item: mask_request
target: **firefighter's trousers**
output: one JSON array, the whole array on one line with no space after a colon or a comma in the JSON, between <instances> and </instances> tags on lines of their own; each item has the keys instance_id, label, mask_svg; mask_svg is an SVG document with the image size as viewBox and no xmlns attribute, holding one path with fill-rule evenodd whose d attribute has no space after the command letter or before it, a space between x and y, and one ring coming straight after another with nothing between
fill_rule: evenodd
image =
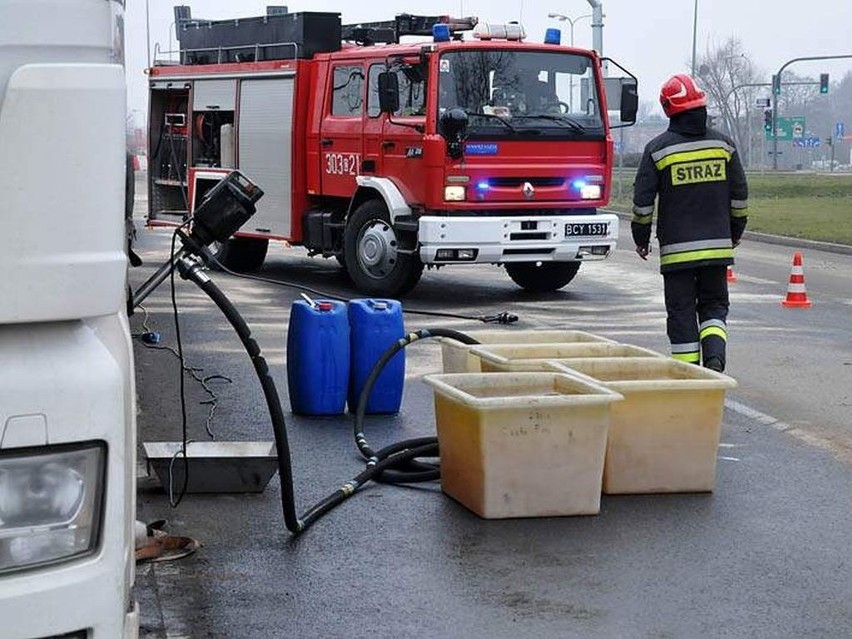
<instances>
[{"instance_id":1,"label":"firefighter's trousers","mask_svg":"<svg viewBox=\"0 0 852 639\"><path fill-rule=\"evenodd\" d=\"M673 357L679 360L696 364L705 363L712 357L719 358L723 368L725 364L727 334L726 323L729 306L727 279L727 268L724 264L691 268L664 273L664 287L667 316L667 330Z\"/></svg>"}]
</instances>

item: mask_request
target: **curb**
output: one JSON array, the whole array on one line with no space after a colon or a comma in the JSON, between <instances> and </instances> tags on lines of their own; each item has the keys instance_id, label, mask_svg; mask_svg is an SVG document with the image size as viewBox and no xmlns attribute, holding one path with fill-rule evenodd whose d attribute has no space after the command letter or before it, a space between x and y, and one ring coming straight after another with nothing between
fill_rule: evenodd
<instances>
[{"instance_id":1,"label":"curb","mask_svg":"<svg viewBox=\"0 0 852 639\"><path fill-rule=\"evenodd\" d=\"M852 245L848 245L791 237L781 236L751 231L745 231L743 239L756 242L800 248L823 251L831 253L847 255L852 255ZM611 209L603 209L602 207L601 211L608 213L615 214L624 219L630 219L632 214Z\"/></svg>"}]
</instances>

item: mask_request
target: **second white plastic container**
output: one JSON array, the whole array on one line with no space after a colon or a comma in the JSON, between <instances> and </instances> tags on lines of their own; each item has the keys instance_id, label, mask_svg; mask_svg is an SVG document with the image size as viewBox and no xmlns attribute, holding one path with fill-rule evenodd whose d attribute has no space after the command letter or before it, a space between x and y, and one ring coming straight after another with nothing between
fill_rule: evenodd
<instances>
[{"instance_id":1,"label":"second white plastic container","mask_svg":"<svg viewBox=\"0 0 852 639\"><path fill-rule=\"evenodd\" d=\"M482 344L493 344L588 343L616 343L612 340L589 332L574 330L522 330L505 329L495 330L464 331L471 337L477 340ZM479 358L469 352L478 345L466 345L454 340L440 337L442 346L443 373L454 373L481 372Z\"/></svg>"}]
</instances>

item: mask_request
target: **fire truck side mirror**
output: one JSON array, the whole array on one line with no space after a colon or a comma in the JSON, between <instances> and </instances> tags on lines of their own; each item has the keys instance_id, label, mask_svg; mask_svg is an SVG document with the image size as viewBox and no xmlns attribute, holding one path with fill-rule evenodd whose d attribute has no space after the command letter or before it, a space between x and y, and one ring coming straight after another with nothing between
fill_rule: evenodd
<instances>
[{"instance_id":1,"label":"fire truck side mirror","mask_svg":"<svg viewBox=\"0 0 852 639\"><path fill-rule=\"evenodd\" d=\"M379 101L381 112L392 114L399 110L399 81L396 72L381 72L378 77Z\"/></svg>"},{"instance_id":2,"label":"fire truck side mirror","mask_svg":"<svg viewBox=\"0 0 852 639\"><path fill-rule=\"evenodd\" d=\"M447 149L449 154L452 158L457 159L461 157L463 153L463 142L468 124L468 116L466 111L458 107L454 107L444 112L441 116L439 122L439 133L447 140Z\"/></svg>"},{"instance_id":3,"label":"fire truck side mirror","mask_svg":"<svg viewBox=\"0 0 852 639\"><path fill-rule=\"evenodd\" d=\"M622 123L635 122L637 118L639 102L637 84L635 83L624 83L621 87L620 114L620 119Z\"/></svg>"}]
</instances>

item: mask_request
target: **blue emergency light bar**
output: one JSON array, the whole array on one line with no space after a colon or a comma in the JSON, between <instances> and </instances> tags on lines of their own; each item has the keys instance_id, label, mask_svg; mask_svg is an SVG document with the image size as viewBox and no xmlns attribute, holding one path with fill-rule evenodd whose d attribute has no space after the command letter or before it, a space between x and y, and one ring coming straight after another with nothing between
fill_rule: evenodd
<instances>
[{"instance_id":1,"label":"blue emergency light bar","mask_svg":"<svg viewBox=\"0 0 852 639\"><path fill-rule=\"evenodd\" d=\"M433 25L432 30L433 40L436 42L449 42L451 39L451 33L449 25L445 23L440 23Z\"/></svg>"},{"instance_id":2,"label":"blue emergency light bar","mask_svg":"<svg viewBox=\"0 0 852 639\"><path fill-rule=\"evenodd\" d=\"M548 28L545 35L544 42L546 44L557 45L561 45L561 31L556 28Z\"/></svg>"}]
</instances>

